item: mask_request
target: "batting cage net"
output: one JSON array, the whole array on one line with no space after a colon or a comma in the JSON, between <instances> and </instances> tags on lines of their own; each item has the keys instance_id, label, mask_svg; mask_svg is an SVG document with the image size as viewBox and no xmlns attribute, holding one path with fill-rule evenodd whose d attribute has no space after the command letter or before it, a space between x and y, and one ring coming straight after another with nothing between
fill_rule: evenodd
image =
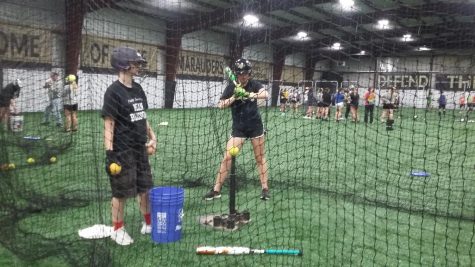
<instances>
[{"instance_id":1,"label":"batting cage net","mask_svg":"<svg viewBox=\"0 0 475 267\"><path fill-rule=\"evenodd\" d=\"M0 118L0 265L11 266L441 266L475 266L475 179L474 175L475 113L473 34L475 4L463 1L325 1L278 0L254 1L196 0L145 1L141 0L8 0L0 2Z\"/></svg>"}]
</instances>

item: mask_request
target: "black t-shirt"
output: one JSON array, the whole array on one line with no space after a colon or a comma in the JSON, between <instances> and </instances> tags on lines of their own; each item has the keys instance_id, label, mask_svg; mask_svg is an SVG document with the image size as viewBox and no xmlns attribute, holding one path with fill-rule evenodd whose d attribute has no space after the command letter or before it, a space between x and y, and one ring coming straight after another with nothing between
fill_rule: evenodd
<instances>
[{"instance_id":1,"label":"black t-shirt","mask_svg":"<svg viewBox=\"0 0 475 267\"><path fill-rule=\"evenodd\" d=\"M313 90L309 90L307 93L307 97L308 105L315 105L317 102L316 95Z\"/></svg>"},{"instance_id":2,"label":"black t-shirt","mask_svg":"<svg viewBox=\"0 0 475 267\"><path fill-rule=\"evenodd\" d=\"M355 105L355 106L359 104L359 94L353 93L351 93L350 96L350 103L351 105Z\"/></svg>"},{"instance_id":3,"label":"black t-shirt","mask_svg":"<svg viewBox=\"0 0 475 267\"><path fill-rule=\"evenodd\" d=\"M331 104L332 100L332 96L330 92L324 92L322 97L323 99L323 103L329 105Z\"/></svg>"},{"instance_id":4,"label":"black t-shirt","mask_svg":"<svg viewBox=\"0 0 475 267\"><path fill-rule=\"evenodd\" d=\"M231 106L233 122L233 127L250 127L254 125L262 124L261 118L259 113L256 99L247 99L245 100L236 100ZM247 84L244 88L248 92L258 93L261 88L264 88L262 84L258 82L253 80L249 80ZM230 83L225 89L220 99L223 100L230 98L234 94L235 84Z\"/></svg>"},{"instance_id":5,"label":"black t-shirt","mask_svg":"<svg viewBox=\"0 0 475 267\"><path fill-rule=\"evenodd\" d=\"M3 106L8 106L10 105L10 101L14 98L18 98L20 93L20 87L12 83L10 83L4 87L0 92L0 104Z\"/></svg>"},{"instance_id":6,"label":"black t-shirt","mask_svg":"<svg viewBox=\"0 0 475 267\"><path fill-rule=\"evenodd\" d=\"M132 147L145 144L147 140L146 115L146 111L148 108L148 104L147 99L142 87L138 83L134 82L132 84L132 88L127 87L118 81L116 81L108 87L104 96L104 102L102 110L102 117L110 116L115 122L113 141L113 147L115 151L122 151Z\"/></svg>"}]
</instances>

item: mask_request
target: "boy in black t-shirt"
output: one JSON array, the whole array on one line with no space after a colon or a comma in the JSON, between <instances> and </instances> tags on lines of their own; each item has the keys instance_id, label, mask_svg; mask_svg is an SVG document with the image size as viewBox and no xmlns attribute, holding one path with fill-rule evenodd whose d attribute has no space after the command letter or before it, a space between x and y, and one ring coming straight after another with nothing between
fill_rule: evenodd
<instances>
[{"instance_id":1,"label":"boy in black t-shirt","mask_svg":"<svg viewBox=\"0 0 475 267\"><path fill-rule=\"evenodd\" d=\"M151 223L148 191L153 187L151 169L149 164L147 150L153 155L156 150L156 137L146 118L146 112L148 105L146 96L140 84L133 81L133 76L137 76L141 68L147 61L134 49L126 47L114 48L111 58L111 64L119 73L118 80L111 84L105 93L102 114L104 121L104 140L106 152L106 170L109 176L112 192L111 206L112 210L112 221L114 228L111 238L119 245L130 245L133 241L124 228L124 209L127 198L138 196L140 210L144 218L141 234L151 234Z\"/></svg>"},{"instance_id":2,"label":"boy in black t-shirt","mask_svg":"<svg viewBox=\"0 0 475 267\"><path fill-rule=\"evenodd\" d=\"M258 110L257 99L267 99L268 95L263 85L258 82L251 79L251 63L245 59L239 59L235 62L234 67L240 87L245 90L247 96L243 97L234 93L242 90L235 90L237 87L233 84L229 84L224 91L218 104L219 108L231 107L233 120L231 138L228 140L224 157L221 163L214 187L204 197L205 200L211 200L222 197L220 192L231 166L231 155L229 151L231 147L235 146L241 149L246 139L250 139L252 144L257 165L262 188L261 199L266 201L270 198L268 186L268 170L264 147L265 141L263 124Z\"/></svg>"}]
</instances>

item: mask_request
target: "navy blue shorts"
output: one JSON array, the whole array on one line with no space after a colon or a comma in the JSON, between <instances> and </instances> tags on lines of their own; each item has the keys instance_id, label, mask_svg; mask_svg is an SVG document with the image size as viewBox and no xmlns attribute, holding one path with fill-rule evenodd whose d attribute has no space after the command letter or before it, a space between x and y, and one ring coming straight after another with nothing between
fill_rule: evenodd
<instances>
[{"instance_id":1,"label":"navy blue shorts","mask_svg":"<svg viewBox=\"0 0 475 267\"><path fill-rule=\"evenodd\" d=\"M146 192L153 187L153 184L151 170L145 145L134 149L129 149L122 152L118 152L118 159L121 164L122 168L121 172L115 176L109 176L111 187L113 197L122 198L135 197L137 194Z\"/></svg>"},{"instance_id":2,"label":"navy blue shorts","mask_svg":"<svg viewBox=\"0 0 475 267\"><path fill-rule=\"evenodd\" d=\"M262 136L264 135L264 132L262 124L258 126L243 128L245 127L239 127L233 128L231 135L232 137L245 138L250 139Z\"/></svg>"}]
</instances>

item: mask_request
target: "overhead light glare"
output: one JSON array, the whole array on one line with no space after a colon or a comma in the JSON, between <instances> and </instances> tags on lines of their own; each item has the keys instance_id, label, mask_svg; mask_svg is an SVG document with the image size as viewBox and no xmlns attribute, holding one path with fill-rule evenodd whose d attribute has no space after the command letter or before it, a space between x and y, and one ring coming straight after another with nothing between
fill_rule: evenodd
<instances>
[{"instance_id":1,"label":"overhead light glare","mask_svg":"<svg viewBox=\"0 0 475 267\"><path fill-rule=\"evenodd\" d=\"M340 50L341 48L341 43L337 42L335 42L331 47L332 50Z\"/></svg>"},{"instance_id":2,"label":"overhead light glare","mask_svg":"<svg viewBox=\"0 0 475 267\"><path fill-rule=\"evenodd\" d=\"M257 16L250 14L248 14L243 17L243 18L246 23L251 25L259 22L259 18Z\"/></svg>"},{"instance_id":3,"label":"overhead light glare","mask_svg":"<svg viewBox=\"0 0 475 267\"><path fill-rule=\"evenodd\" d=\"M354 5L354 1L352 0L340 0L339 2L343 9L351 9Z\"/></svg>"},{"instance_id":4,"label":"overhead light glare","mask_svg":"<svg viewBox=\"0 0 475 267\"><path fill-rule=\"evenodd\" d=\"M297 37L301 39L303 39L309 36L308 35L306 32L302 31L301 31L297 33Z\"/></svg>"},{"instance_id":5,"label":"overhead light glare","mask_svg":"<svg viewBox=\"0 0 475 267\"><path fill-rule=\"evenodd\" d=\"M380 19L377 23L377 28L382 29L389 29L389 21L386 19Z\"/></svg>"},{"instance_id":6,"label":"overhead light glare","mask_svg":"<svg viewBox=\"0 0 475 267\"><path fill-rule=\"evenodd\" d=\"M431 48L424 46L420 47L419 46L418 51L428 51L433 50Z\"/></svg>"},{"instance_id":7,"label":"overhead light glare","mask_svg":"<svg viewBox=\"0 0 475 267\"><path fill-rule=\"evenodd\" d=\"M411 41L413 41L412 36L411 34L404 34L402 38L402 41L406 42Z\"/></svg>"}]
</instances>

